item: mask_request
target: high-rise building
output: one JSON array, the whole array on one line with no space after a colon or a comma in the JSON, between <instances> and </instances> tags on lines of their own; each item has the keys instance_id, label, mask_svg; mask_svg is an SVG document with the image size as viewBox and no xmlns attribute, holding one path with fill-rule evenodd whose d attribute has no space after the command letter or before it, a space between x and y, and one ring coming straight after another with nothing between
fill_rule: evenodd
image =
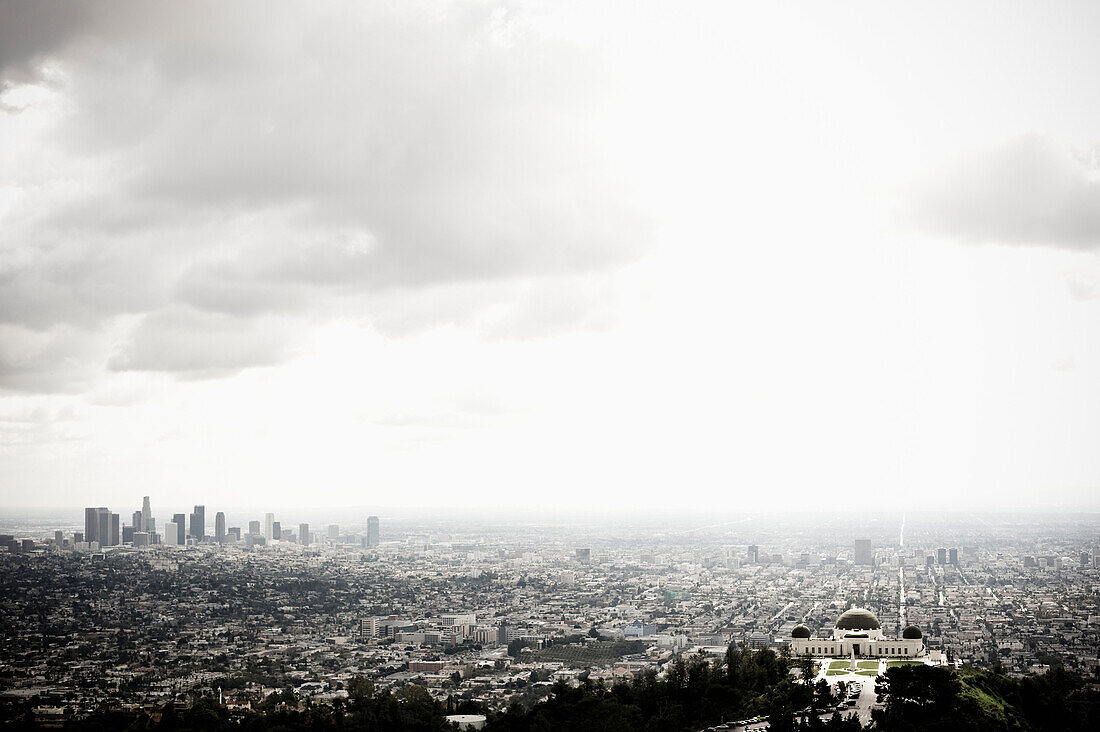
<instances>
[{"instance_id":1,"label":"high-rise building","mask_svg":"<svg viewBox=\"0 0 1100 732\"><path fill-rule=\"evenodd\" d=\"M120 525L119 514L115 513L109 513L109 546L118 546L120 543Z\"/></svg>"},{"instance_id":2,"label":"high-rise building","mask_svg":"<svg viewBox=\"0 0 1100 732\"><path fill-rule=\"evenodd\" d=\"M301 523L299 526L299 543L304 546L310 546L309 523Z\"/></svg>"},{"instance_id":3,"label":"high-rise building","mask_svg":"<svg viewBox=\"0 0 1100 732\"><path fill-rule=\"evenodd\" d=\"M97 521L98 525L96 530L97 540L101 547L110 546L110 511L105 508L101 509L97 509Z\"/></svg>"},{"instance_id":4,"label":"high-rise building","mask_svg":"<svg viewBox=\"0 0 1100 732\"><path fill-rule=\"evenodd\" d=\"M201 541L205 536L205 505L194 505L194 511L191 515L191 528L190 535L197 541Z\"/></svg>"},{"instance_id":5,"label":"high-rise building","mask_svg":"<svg viewBox=\"0 0 1100 732\"><path fill-rule=\"evenodd\" d=\"M96 511L95 507L85 507L85 525L84 536L87 537L87 541L94 541L97 526Z\"/></svg>"},{"instance_id":6,"label":"high-rise building","mask_svg":"<svg viewBox=\"0 0 1100 732\"><path fill-rule=\"evenodd\" d=\"M84 540L88 542L101 542L104 540L100 538L100 529L103 528L103 537L108 538L109 519L105 518L109 513L109 510L105 507L89 507L85 509L85 525Z\"/></svg>"},{"instance_id":7,"label":"high-rise building","mask_svg":"<svg viewBox=\"0 0 1100 732\"><path fill-rule=\"evenodd\" d=\"M380 543L380 535L379 518L376 516L368 516L367 535L367 547L372 548L377 547Z\"/></svg>"},{"instance_id":8,"label":"high-rise building","mask_svg":"<svg viewBox=\"0 0 1100 732\"><path fill-rule=\"evenodd\" d=\"M339 538L339 524L329 524L328 527L328 539L334 541Z\"/></svg>"},{"instance_id":9,"label":"high-rise building","mask_svg":"<svg viewBox=\"0 0 1100 732\"><path fill-rule=\"evenodd\" d=\"M747 553L747 561L752 564L756 564L759 563L759 549L758 545L749 545Z\"/></svg>"},{"instance_id":10,"label":"high-rise building","mask_svg":"<svg viewBox=\"0 0 1100 732\"><path fill-rule=\"evenodd\" d=\"M853 563L857 565L873 565L873 554L872 543L870 539L856 539L854 542Z\"/></svg>"},{"instance_id":11,"label":"high-rise building","mask_svg":"<svg viewBox=\"0 0 1100 732\"><path fill-rule=\"evenodd\" d=\"M956 548L950 548L948 552L948 563L952 565L959 565L959 550Z\"/></svg>"},{"instance_id":12,"label":"high-rise building","mask_svg":"<svg viewBox=\"0 0 1100 732\"><path fill-rule=\"evenodd\" d=\"M937 548L936 556L936 560L938 565L943 565L947 563L947 553L946 548Z\"/></svg>"},{"instance_id":13,"label":"high-rise building","mask_svg":"<svg viewBox=\"0 0 1100 732\"><path fill-rule=\"evenodd\" d=\"M132 516L132 530L137 531L143 530L143 520L141 511L135 511Z\"/></svg>"},{"instance_id":14,"label":"high-rise building","mask_svg":"<svg viewBox=\"0 0 1100 732\"><path fill-rule=\"evenodd\" d=\"M260 535L260 521L253 520L249 522L249 535Z\"/></svg>"},{"instance_id":15,"label":"high-rise building","mask_svg":"<svg viewBox=\"0 0 1100 732\"><path fill-rule=\"evenodd\" d=\"M269 543L274 540L274 514L269 512L265 514L264 529L264 535L265 541Z\"/></svg>"},{"instance_id":16,"label":"high-rise building","mask_svg":"<svg viewBox=\"0 0 1100 732\"><path fill-rule=\"evenodd\" d=\"M152 516L149 496L143 496L143 505L141 511L141 521L140 526L135 522L135 531L139 530L149 533L153 532Z\"/></svg>"},{"instance_id":17,"label":"high-rise building","mask_svg":"<svg viewBox=\"0 0 1100 732\"><path fill-rule=\"evenodd\" d=\"M217 543L221 544L225 542L226 538L226 520L224 512L216 512L215 525L215 539Z\"/></svg>"},{"instance_id":18,"label":"high-rise building","mask_svg":"<svg viewBox=\"0 0 1100 732\"><path fill-rule=\"evenodd\" d=\"M178 545L185 545L187 533L186 530L186 515L182 513L173 514L173 522L176 527L177 535L176 540L174 543Z\"/></svg>"},{"instance_id":19,"label":"high-rise building","mask_svg":"<svg viewBox=\"0 0 1100 732\"><path fill-rule=\"evenodd\" d=\"M130 526L122 526L122 536L121 540L123 544L133 543L135 534L134 527Z\"/></svg>"},{"instance_id":20,"label":"high-rise building","mask_svg":"<svg viewBox=\"0 0 1100 732\"><path fill-rule=\"evenodd\" d=\"M63 531L59 530L55 530L54 535L54 543L60 547L64 542ZM1081 556L1088 557L1087 553L1085 553ZM1082 563L1087 563L1087 558L1086 561Z\"/></svg>"},{"instance_id":21,"label":"high-rise building","mask_svg":"<svg viewBox=\"0 0 1100 732\"><path fill-rule=\"evenodd\" d=\"M165 536L164 543L168 545L178 545L182 543L180 540L180 533L181 527L174 522L169 522L165 525L164 536Z\"/></svg>"},{"instance_id":22,"label":"high-rise building","mask_svg":"<svg viewBox=\"0 0 1100 732\"><path fill-rule=\"evenodd\" d=\"M230 527L227 531L227 539L231 541L239 542L241 538L241 531L240 527Z\"/></svg>"},{"instance_id":23,"label":"high-rise building","mask_svg":"<svg viewBox=\"0 0 1100 732\"><path fill-rule=\"evenodd\" d=\"M282 538L281 522L277 521L273 521L273 538L276 540L281 540Z\"/></svg>"}]
</instances>

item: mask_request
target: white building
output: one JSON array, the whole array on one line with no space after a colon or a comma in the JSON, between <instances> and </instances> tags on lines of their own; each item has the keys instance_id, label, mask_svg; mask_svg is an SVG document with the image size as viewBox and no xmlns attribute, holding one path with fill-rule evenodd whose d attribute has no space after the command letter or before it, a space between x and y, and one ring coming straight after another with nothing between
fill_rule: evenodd
<instances>
[{"instance_id":1,"label":"white building","mask_svg":"<svg viewBox=\"0 0 1100 732\"><path fill-rule=\"evenodd\" d=\"M903 630L901 639L888 638L883 635L877 617L867 609L853 608L844 612L837 620L831 638L813 638L808 628L802 625L796 626L791 633L791 655L828 656L845 658L850 656L867 657L913 658L925 653L921 630L912 624Z\"/></svg>"}]
</instances>

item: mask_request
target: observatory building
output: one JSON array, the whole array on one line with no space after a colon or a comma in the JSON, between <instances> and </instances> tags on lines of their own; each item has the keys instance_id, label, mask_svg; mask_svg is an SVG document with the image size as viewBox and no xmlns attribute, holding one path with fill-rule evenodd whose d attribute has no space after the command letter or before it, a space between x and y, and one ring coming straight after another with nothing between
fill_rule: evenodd
<instances>
[{"instance_id":1,"label":"observatory building","mask_svg":"<svg viewBox=\"0 0 1100 732\"><path fill-rule=\"evenodd\" d=\"M884 637L878 619L871 611L860 608L851 608L840 615L836 622L831 638L813 638L809 629L803 625L796 626L791 633L791 653L796 656L871 657L912 658L923 654L925 650L922 634L919 628L913 625L906 626L899 639Z\"/></svg>"}]
</instances>

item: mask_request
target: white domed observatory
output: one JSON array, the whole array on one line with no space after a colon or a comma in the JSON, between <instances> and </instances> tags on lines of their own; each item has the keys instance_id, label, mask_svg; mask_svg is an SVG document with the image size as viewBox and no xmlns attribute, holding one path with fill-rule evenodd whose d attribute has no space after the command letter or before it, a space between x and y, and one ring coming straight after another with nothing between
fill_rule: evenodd
<instances>
[{"instance_id":1,"label":"white domed observatory","mask_svg":"<svg viewBox=\"0 0 1100 732\"><path fill-rule=\"evenodd\" d=\"M793 655L846 657L850 656L876 658L913 658L923 654L925 649L921 631L915 626L909 625L903 630L901 639L888 638L883 635L879 621L872 611L862 608L851 608L838 616L831 638L813 638L808 628L803 625L796 626L791 633L791 651Z\"/></svg>"}]
</instances>

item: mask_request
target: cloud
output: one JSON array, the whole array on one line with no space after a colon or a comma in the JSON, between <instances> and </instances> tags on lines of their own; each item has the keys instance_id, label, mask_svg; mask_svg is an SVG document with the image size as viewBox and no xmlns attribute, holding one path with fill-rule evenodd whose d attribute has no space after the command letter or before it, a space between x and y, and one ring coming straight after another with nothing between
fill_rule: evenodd
<instances>
[{"instance_id":1,"label":"cloud","mask_svg":"<svg viewBox=\"0 0 1100 732\"><path fill-rule=\"evenodd\" d=\"M1083 250L1100 248L1100 170L1063 150L1046 138L1030 134L972 155L939 172L934 178L924 184L918 194L917 217L923 225L935 231L975 242L1036 245Z\"/></svg>"},{"instance_id":2,"label":"cloud","mask_svg":"<svg viewBox=\"0 0 1100 732\"><path fill-rule=\"evenodd\" d=\"M22 392L64 392L73 393L82 391L94 383L98 369L95 363L102 357L105 344L101 333L60 326L41 331L8 324L0 324L0 389Z\"/></svg>"},{"instance_id":3,"label":"cloud","mask_svg":"<svg viewBox=\"0 0 1100 732\"><path fill-rule=\"evenodd\" d=\"M96 4L17 3L0 5L0 88L9 92L39 84L51 90L0 118L0 135L11 134L18 144L0 156L13 195L0 227L0 323L42 332L64 326L95 339L124 318L138 324L108 364L110 370L156 370L215 375L258 363L276 363L293 351L295 327L281 333L267 323L296 316L452 322L447 308L422 308L424 301L455 286L612 271L641 257L650 246L654 227L636 188L644 155L626 148L605 108L618 83L599 45L540 28L538 11L496 2L410 3L388 6L243 3L156 4L119 2ZM54 388L45 376L37 388ZM503 297L516 288L496 287Z\"/></svg>"},{"instance_id":4,"label":"cloud","mask_svg":"<svg viewBox=\"0 0 1100 732\"><path fill-rule=\"evenodd\" d=\"M248 320L220 314L205 313L184 307L173 307L145 316L124 345L109 360L108 367L113 371L142 371L167 372L190 378L213 378L231 375L247 368L274 365L285 361L291 354L288 335L293 325L271 318Z\"/></svg>"},{"instance_id":5,"label":"cloud","mask_svg":"<svg viewBox=\"0 0 1100 732\"><path fill-rule=\"evenodd\" d=\"M39 77L42 63L86 28L94 16L95 10L92 3L69 3L62 0L43 0L39 2L22 2L18 0L0 0L0 17L3 21L0 25L0 84L32 80Z\"/></svg>"}]
</instances>

